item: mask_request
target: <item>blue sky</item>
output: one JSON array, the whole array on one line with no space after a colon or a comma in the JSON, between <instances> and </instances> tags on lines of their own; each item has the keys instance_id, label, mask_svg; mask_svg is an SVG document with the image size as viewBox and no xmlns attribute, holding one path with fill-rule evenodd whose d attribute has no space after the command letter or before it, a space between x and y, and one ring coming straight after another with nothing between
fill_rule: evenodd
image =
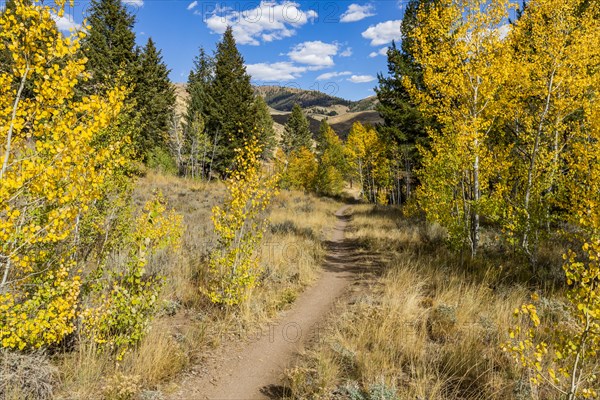
<instances>
[{"instance_id":1,"label":"blue sky","mask_svg":"<svg viewBox=\"0 0 600 400\"><path fill-rule=\"evenodd\" d=\"M136 17L135 31L139 45L143 45L150 35L162 51L164 59L171 71L171 80L184 83L200 46L212 52L227 24L233 26L238 46L246 62L248 71L256 84L270 84L320 90L326 93L354 100L373 95L377 73L386 70L385 50L392 40L400 38L400 22L404 11L405 1L390 0L366 2L360 1L257 1L149 0L127 0L128 8ZM82 22L89 2L81 1L58 23L64 29Z\"/></svg>"}]
</instances>

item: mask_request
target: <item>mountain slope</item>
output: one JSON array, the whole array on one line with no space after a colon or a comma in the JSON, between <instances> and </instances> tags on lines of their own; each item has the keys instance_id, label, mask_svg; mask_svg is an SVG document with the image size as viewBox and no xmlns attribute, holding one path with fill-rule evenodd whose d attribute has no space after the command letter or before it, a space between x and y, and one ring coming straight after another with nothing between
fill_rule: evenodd
<instances>
[{"instance_id":1,"label":"mountain slope","mask_svg":"<svg viewBox=\"0 0 600 400\"><path fill-rule=\"evenodd\" d=\"M337 105L348 107L352 106L353 102L315 90L304 90L296 88L279 86L255 86L255 92L264 97L268 105L275 109L282 111L290 111L295 103L299 104L304 109L315 107L329 107Z\"/></svg>"},{"instance_id":2,"label":"mountain slope","mask_svg":"<svg viewBox=\"0 0 600 400\"><path fill-rule=\"evenodd\" d=\"M294 103L298 103L303 109L308 119L311 132L317 133L322 119L327 118L329 123L340 137L345 138L354 122L373 125L383 122L378 113L374 111L378 101L376 95L357 101L350 101L323 93L318 91L278 86L254 86L255 93L264 97L266 101L275 124L276 133L280 136L283 131L283 126L287 121L289 113ZM177 98L176 111L181 115L185 110L185 106L188 96L185 82L175 84Z\"/></svg>"}]
</instances>

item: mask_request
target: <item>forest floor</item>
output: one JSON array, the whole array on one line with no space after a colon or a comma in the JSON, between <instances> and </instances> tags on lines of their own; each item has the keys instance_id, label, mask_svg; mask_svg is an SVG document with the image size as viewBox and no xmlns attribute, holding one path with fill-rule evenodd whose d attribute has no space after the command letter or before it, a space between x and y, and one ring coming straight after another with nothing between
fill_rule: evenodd
<instances>
[{"instance_id":1,"label":"forest floor","mask_svg":"<svg viewBox=\"0 0 600 400\"><path fill-rule=\"evenodd\" d=\"M336 212L337 222L331 231L329 240L324 244L327 250L321 274L317 281L300 295L291 308L283 312L279 317L257 331L247 335L245 339L223 344L219 349L207 356L188 371L178 384L178 389L169 395L168 399L279 399L289 395L284 383L284 371L292 366L296 357L318 334L338 299L343 295L346 289L362 272L360 260L353 242L345 238L345 232L352 217L351 206L345 205Z\"/></svg>"}]
</instances>

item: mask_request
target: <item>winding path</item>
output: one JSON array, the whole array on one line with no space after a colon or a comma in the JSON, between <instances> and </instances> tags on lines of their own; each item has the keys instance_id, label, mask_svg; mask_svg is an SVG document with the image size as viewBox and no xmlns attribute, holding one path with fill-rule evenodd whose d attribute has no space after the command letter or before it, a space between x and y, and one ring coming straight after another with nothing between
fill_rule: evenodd
<instances>
[{"instance_id":1,"label":"winding path","mask_svg":"<svg viewBox=\"0 0 600 400\"><path fill-rule=\"evenodd\" d=\"M279 399L285 395L285 389L281 384L282 372L293 363L296 355L318 331L320 322L324 321L335 302L344 292L358 268L352 255L353 246L344 240L345 231L351 216L346 214L351 206L344 206L335 213L338 219L327 245L328 251L321 276L315 284L302 293L290 309L283 313L277 321L264 328L262 333L249 343L244 343L224 349L216 359L204 366L204 373L199 376L189 376L182 382L178 391L168 398L174 400L211 399L209 400L226 399L246 400L255 399Z\"/></svg>"}]
</instances>

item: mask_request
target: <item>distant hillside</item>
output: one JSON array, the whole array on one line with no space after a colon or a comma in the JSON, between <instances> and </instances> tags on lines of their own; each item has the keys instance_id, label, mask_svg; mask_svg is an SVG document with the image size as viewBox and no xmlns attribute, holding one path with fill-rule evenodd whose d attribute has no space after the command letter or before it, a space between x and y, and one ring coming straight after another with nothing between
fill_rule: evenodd
<instances>
[{"instance_id":1,"label":"distant hillside","mask_svg":"<svg viewBox=\"0 0 600 400\"><path fill-rule=\"evenodd\" d=\"M284 113L280 114L276 114L272 115L273 121L281 125L285 125L286 124L288 119L291 114L289 113ZM310 116L307 116L307 117L309 124L309 128L312 133L315 134L318 132L320 124L320 120L318 120Z\"/></svg>"},{"instance_id":2,"label":"distant hillside","mask_svg":"<svg viewBox=\"0 0 600 400\"><path fill-rule=\"evenodd\" d=\"M354 112L364 111L375 110L377 104L379 104L379 100L378 100L377 96L371 96L364 99L355 102L349 107L349 111Z\"/></svg>"},{"instance_id":3,"label":"distant hillside","mask_svg":"<svg viewBox=\"0 0 600 400\"><path fill-rule=\"evenodd\" d=\"M330 107L340 105L347 107L352 106L354 102L337 97L315 90L304 90L295 88L279 86L255 86L256 93L264 97L268 105L275 109L282 111L291 111L294 103L298 103L303 109L314 107Z\"/></svg>"},{"instance_id":4,"label":"distant hillside","mask_svg":"<svg viewBox=\"0 0 600 400\"><path fill-rule=\"evenodd\" d=\"M359 122L364 125L369 125L374 126L383 123L383 120L377 111L371 110L364 111L351 112L331 118L328 118L328 122L337 134L345 140L354 122Z\"/></svg>"},{"instance_id":5,"label":"distant hillside","mask_svg":"<svg viewBox=\"0 0 600 400\"><path fill-rule=\"evenodd\" d=\"M255 86L255 92L264 97L270 109L271 115L275 123L276 133L280 135L289 116L289 112L294 103L298 103L304 110L307 116L311 131L315 134L317 133L322 119L327 118L332 127L340 137L345 138L354 122L373 125L383 122L378 113L374 110L378 101L376 95L357 101L350 101L317 91L305 90L295 88L275 86ZM185 110L185 106L188 96L186 89L186 84L182 83L175 84L177 100L176 110L181 115Z\"/></svg>"},{"instance_id":6,"label":"distant hillside","mask_svg":"<svg viewBox=\"0 0 600 400\"><path fill-rule=\"evenodd\" d=\"M354 122L359 122L365 125L376 125L383 122L382 119L376 111L368 110L369 111L350 112L332 117L328 117L328 123L339 136L344 139L346 138ZM307 117L309 124L309 128L313 134L317 134L319 129L321 118L318 119L309 114ZM285 125L289 117L290 113L278 113L272 115L273 120L279 125Z\"/></svg>"},{"instance_id":7,"label":"distant hillside","mask_svg":"<svg viewBox=\"0 0 600 400\"><path fill-rule=\"evenodd\" d=\"M176 99L175 106L175 111L179 116L183 115L186 111L187 103L189 95L186 89L188 84L182 83L175 83L174 86Z\"/></svg>"}]
</instances>

